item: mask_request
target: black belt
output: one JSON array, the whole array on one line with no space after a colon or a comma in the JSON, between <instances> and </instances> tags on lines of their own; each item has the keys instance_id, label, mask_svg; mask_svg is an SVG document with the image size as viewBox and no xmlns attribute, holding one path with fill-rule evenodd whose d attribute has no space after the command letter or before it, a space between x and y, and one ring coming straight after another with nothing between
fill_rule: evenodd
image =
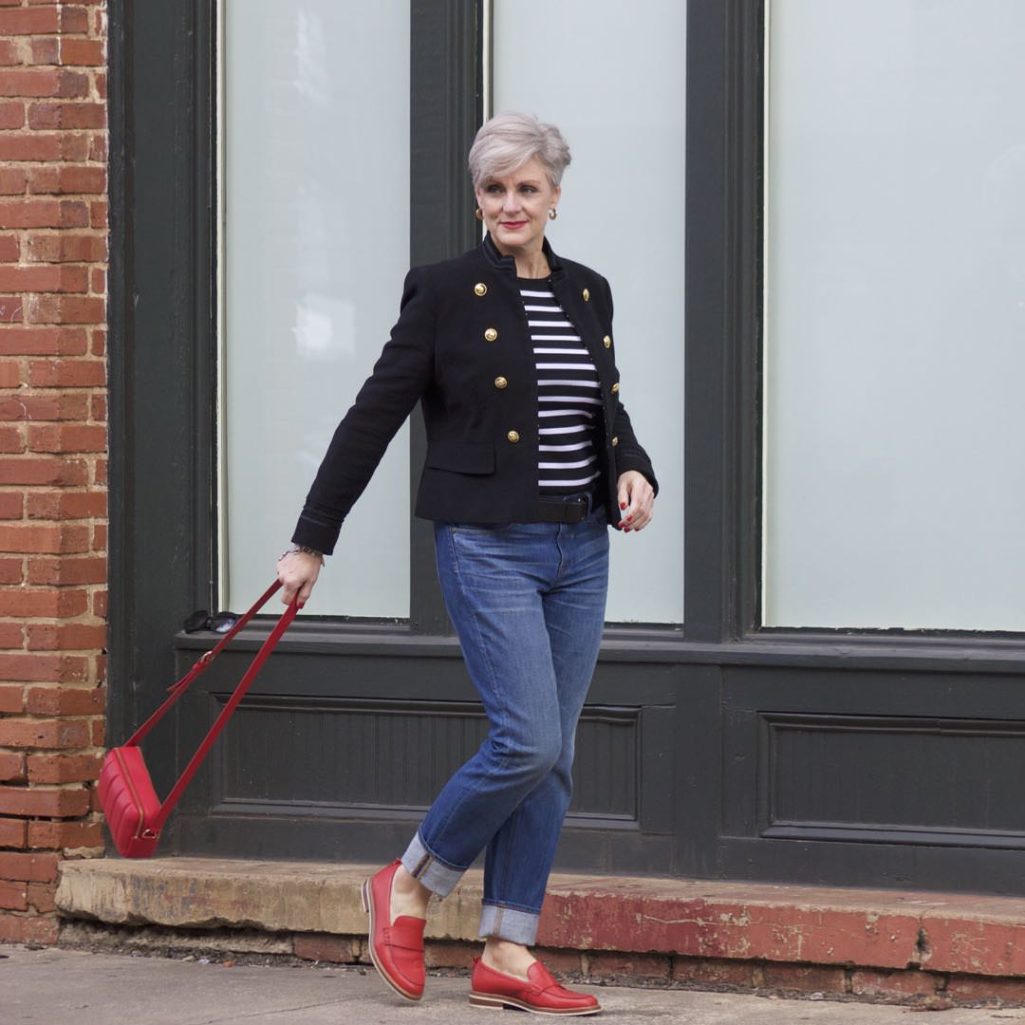
<instances>
[{"instance_id":1,"label":"black belt","mask_svg":"<svg viewBox=\"0 0 1025 1025\"><path fill-rule=\"evenodd\" d=\"M541 522L572 524L582 522L597 508L593 493L580 493L570 495L537 500L536 521Z\"/></svg>"}]
</instances>

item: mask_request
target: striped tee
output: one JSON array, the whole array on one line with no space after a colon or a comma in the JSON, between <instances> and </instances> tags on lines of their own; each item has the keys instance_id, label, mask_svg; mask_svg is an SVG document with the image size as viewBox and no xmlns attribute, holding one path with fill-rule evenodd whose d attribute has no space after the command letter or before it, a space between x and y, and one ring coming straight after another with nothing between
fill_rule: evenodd
<instances>
[{"instance_id":1,"label":"striped tee","mask_svg":"<svg viewBox=\"0 0 1025 1025\"><path fill-rule=\"evenodd\" d=\"M538 382L539 454L539 493L542 498L592 490L600 475L593 437L595 421L600 412L600 385L596 368L581 338L554 296L548 279L519 279L518 284L527 318Z\"/></svg>"}]
</instances>

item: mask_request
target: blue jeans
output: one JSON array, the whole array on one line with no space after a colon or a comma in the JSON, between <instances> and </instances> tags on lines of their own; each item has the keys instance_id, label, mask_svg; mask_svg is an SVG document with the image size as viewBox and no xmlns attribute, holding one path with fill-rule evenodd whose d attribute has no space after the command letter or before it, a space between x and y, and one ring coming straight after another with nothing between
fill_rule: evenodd
<instances>
[{"instance_id":1,"label":"blue jeans","mask_svg":"<svg viewBox=\"0 0 1025 1025\"><path fill-rule=\"evenodd\" d=\"M451 777L434 802L402 859L403 866L431 891L445 897L485 847L484 900L480 933L528 945L534 943L546 883L571 795L575 729L597 660L603 625L608 575L608 536L604 512L600 508L578 524L513 524L496 527L441 523L435 525L437 567L447 608L459 637L467 669L483 703L490 731L478 751Z\"/></svg>"}]
</instances>

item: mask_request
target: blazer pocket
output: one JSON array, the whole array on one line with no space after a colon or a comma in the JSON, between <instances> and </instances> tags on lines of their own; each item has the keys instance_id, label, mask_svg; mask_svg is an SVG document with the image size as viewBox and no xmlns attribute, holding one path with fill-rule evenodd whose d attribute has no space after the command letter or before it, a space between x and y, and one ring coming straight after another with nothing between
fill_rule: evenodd
<instances>
[{"instance_id":1,"label":"blazer pocket","mask_svg":"<svg viewBox=\"0 0 1025 1025\"><path fill-rule=\"evenodd\" d=\"M486 475L495 473L495 454L494 445L490 443L435 442L429 445L425 464L431 468L471 475Z\"/></svg>"}]
</instances>

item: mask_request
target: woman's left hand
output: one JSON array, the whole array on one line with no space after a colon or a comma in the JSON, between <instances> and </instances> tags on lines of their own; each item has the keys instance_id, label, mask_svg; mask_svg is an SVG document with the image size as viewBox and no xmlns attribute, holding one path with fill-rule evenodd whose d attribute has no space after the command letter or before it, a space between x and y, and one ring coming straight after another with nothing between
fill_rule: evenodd
<instances>
[{"instance_id":1,"label":"woman's left hand","mask_svg":"<svg viewBox=\"0 0 1025 1025\"><path fill-rule=\"evenodd\" d=\"M621 515L619 526L625 532L642 530L651 520L653 515L654 491L650 483L640 472L632 470L621 474L618 479L618 498Z\"/></svg>"}]
</instances>

